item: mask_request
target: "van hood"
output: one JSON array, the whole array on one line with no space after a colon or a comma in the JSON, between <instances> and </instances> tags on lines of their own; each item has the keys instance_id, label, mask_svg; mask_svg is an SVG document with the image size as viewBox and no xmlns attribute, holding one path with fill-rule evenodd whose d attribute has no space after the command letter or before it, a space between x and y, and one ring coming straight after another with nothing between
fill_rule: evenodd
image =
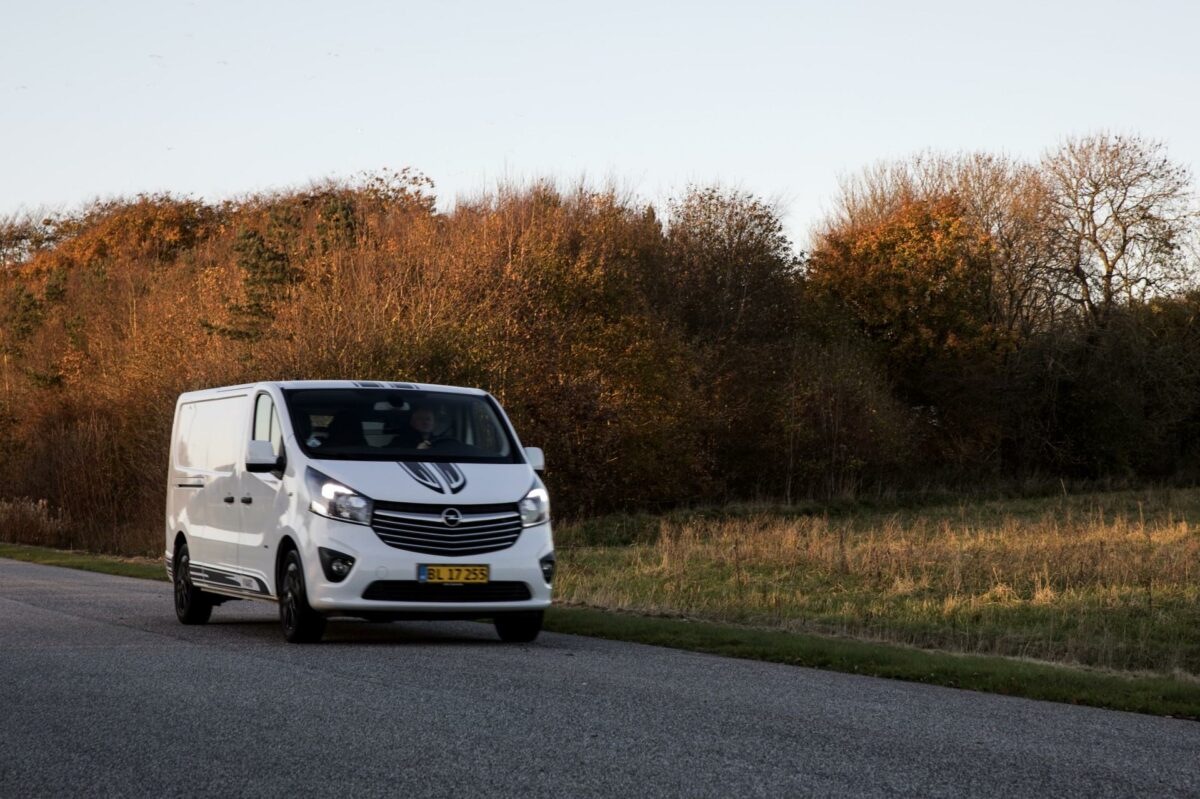
<instances>
[{"instance_id":1,"label":"van hood","mask_svg":"<svg viewBox=\"0 0 1200 799\"><path fill-rule=\"evenodd\" d=\"M515 503L522 499L534 484L536 478L529 464L455 464L451 463L333 460L312 460L312 467L373 500L430 504L484 504Z\"/></svg>"}]
</instances>

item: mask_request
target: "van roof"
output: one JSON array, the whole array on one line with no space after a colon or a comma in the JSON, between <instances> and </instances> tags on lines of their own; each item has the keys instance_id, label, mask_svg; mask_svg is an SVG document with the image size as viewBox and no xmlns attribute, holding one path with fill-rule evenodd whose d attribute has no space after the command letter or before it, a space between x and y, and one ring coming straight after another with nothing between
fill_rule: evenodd
<instances>
[{"instance_id":1,"label":"van roof","mask_svg":"<svg viewBox=\"0 0 1200 799\"><path fill-rule=\"evenodd\" d=\"M262 387L275 386L284 390L309 389L373 389L404 389L478 395L484 395L488 393L480 389L436 384L422 384L398 381L346 380L294 380L292 381L270 381L197 390L185 393L179 396L179 401L188 401L218 396L222 394L241 391L246 392Z\"/></svg>"}]
</instances>

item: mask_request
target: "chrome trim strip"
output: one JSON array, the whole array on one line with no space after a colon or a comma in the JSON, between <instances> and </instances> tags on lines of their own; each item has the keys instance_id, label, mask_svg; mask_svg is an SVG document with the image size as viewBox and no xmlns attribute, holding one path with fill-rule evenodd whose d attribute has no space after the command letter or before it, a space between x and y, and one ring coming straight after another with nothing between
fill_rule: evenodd
<instances>
[{"instance_id":1,"label":"chrome trim strip","mask_svg":"<svg viewBox=\"0 0 1200 799\"><path fill-rule=\"evenodd\" d=\"M401 512L378 509L374 511L376 516L383 516L391 518L410 520L416 522L436 522L439 526L446 527L440 514L426 514ZM520 513L516 511L503 513L479 514L463 513L459 526L470 523L504 519L520 519Z\"/></svg>"},{"instance_id":2,"label":"chrome trim strip","mask_svg":"<svg viewBox=\"0 0 1200 799\"><path fill-rule=\"evenodd\" d=\"M278 598L271 595L244 591L227 586L207 582L207 581L193 579L193 583L208 592L229 596L238 599L248 599L263 600L278 603Z\"/></svg>"}]
</instances>

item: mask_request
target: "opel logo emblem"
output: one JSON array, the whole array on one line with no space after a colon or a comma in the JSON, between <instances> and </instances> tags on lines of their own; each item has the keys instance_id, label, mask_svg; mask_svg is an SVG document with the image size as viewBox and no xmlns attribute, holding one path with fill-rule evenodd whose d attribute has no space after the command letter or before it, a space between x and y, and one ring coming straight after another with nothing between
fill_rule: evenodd
<instances>
[{"instance_id":1,"label":"opel logo emblem","mask_svg":"<svg viewBox=\"0 0 1200 799\"><path fill-rule=\"evenodd\" d=\"M462 515L460 511L455 508L447 508L442 512L441 517L444 524L450 527L454 527L458 525L462 519Z\"/></svg>"}]
</instances>

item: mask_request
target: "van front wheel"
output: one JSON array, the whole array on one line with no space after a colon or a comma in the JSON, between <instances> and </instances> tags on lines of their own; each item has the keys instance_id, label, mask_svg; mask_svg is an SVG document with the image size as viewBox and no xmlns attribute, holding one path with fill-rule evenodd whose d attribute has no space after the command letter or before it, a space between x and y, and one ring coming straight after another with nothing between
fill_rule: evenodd
<instances>
[{"instance_id":1,"label":"van front wheel","mask_svg":"<svg viewBox=\"0 0 1200 799\"><path fill-rule=\"evenodd\" d=\"M314 643L321 639L327 626L325 617L313 610L307 600L303 569L298 551L290 550L285 557L282 584L279 601L281 626L286 640L292 643Z\"/></svg>"},{"instance_id":2,"label":"van front wheel","mask_svg":"<svg viewBox=\"0 0 1200 799\"><path fill-rule=\"evenodd\" d=\"M542 628L544 615L544 611L533 611L529 612L517 612L496 616L494 622L497 633L502 641L516 643L531 642L537 638Z\"/></svg>"},{"instance_id":3,"label":"van front wheel","mask_svg":"<svg viewBox=\"0 0 1200 799\"><path fill-rule=\"evenodd\" d=\"M173 573L175 607L178 620L185 625L200 625L209 621L213 607L213 602L210 596L196 587L192 582L190 575L190 558L186 543L180 542L177 548Z\"/></svg>"}]
</instances>

